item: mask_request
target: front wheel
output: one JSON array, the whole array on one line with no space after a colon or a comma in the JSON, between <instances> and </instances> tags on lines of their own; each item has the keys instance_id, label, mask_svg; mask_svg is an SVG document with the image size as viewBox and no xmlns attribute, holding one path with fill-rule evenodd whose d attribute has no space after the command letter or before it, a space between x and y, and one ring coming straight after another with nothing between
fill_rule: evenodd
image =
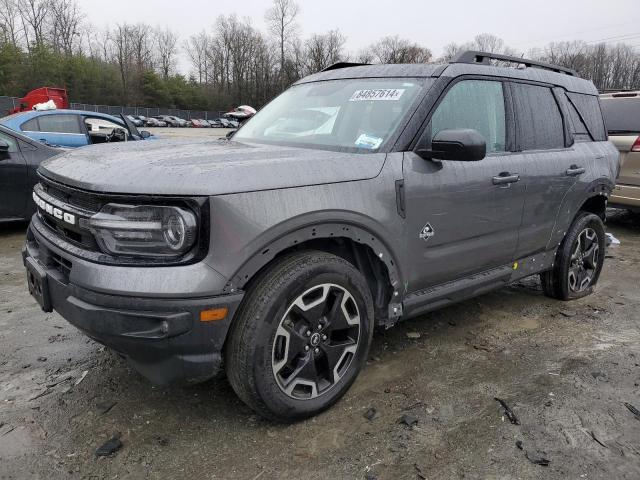
<instances>
[{"instance_id":1,"label":"front wheel","mask_svg":"<svg viewBox=\"0 0 640 480\"><path fill-rule=\"evenodd\" d=\"M586 212L581 212L574 221L558 250L552 270L540 274L544 293L550 297L562 300L572 300L591 294L599 278L603 265L605 253L605 233L603 221L597 215Z\"/></svg>"},{"instance_id":2,"label":"front wheel","mask_svg":"<svg viewBox=\"0 0 640 480\"><path fill-rule=\"evenodd\" d=\"M261 274L249 290L231 330L225 353L227 375L232 386L240 398L257 412L267 418L279 421L295 421L315 415L331 406L347 391L365 363L373 332L373 304L370 291L364 277L352 264L337 256L319 251L297 252L282 258Z\"/></svg>"}]
</instances>

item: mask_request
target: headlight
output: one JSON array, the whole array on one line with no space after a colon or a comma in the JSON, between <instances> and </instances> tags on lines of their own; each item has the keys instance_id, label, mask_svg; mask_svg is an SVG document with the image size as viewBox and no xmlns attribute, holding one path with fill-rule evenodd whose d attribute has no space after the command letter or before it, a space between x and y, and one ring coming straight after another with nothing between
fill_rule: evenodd
<instances>
[{"instance_id":1,"label":"headlight","mask_svg":"<svg viewBox=\"0 0 640 480\"><path fill-rule=\"evenodd\" d=\"M197 223L195 215L187 209L173 206L157 206L151 205L137 206L117 204L107 204L96 214L86 220L84 226L92 232L102 250L106 253L114 255L120 255L163 258L180 256L188 252L194 245L197 235Z\"/></svg>"}]
</instances>

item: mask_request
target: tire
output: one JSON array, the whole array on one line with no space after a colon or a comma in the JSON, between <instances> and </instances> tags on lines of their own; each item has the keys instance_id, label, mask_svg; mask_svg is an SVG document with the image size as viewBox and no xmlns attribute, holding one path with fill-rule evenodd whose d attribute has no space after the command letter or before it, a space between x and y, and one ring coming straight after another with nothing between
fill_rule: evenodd
<instances>
[{"instance_id":1,"label":"tire","mask_svg":"<svg viewBox=\"0 0 640 480\"><path fill-rule=\"evenodd\" d=\"M230 384L241 399L259 414L271 420L283 422L292 422L313 416L327 409L342 397L354 381L365 363L373 334L374 313L371 293L364 277L352 264L337 256L319 251L306 251L285 256L260 275L248 291L231 328L225 350L225 368Z\"/></svg>"},{"instance_id":2,"label":"tire","mask_svg":"<svg viewBox=\"0 0 640 480\"><path fill-rule=\"evenodd\" d=\"M603 222L599 216L586 212L580 212L575 219L557 251L553 268L549 271L540 274L543 292L546 296L560 300L571 300L581 298L592 293L601 273L605 255L605 232Z\"/></svg>"}]
</instances>

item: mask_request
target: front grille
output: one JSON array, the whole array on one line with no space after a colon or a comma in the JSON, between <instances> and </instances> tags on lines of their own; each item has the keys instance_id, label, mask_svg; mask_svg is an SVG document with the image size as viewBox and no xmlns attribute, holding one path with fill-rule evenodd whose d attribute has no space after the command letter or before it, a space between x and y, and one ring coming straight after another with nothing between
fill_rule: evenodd
<instances>
[{"instance_id":1,"label":"front grille","mask_svg":"<svg viewBox=\"0 0 640 480\"><path fill-rule=\"evenodd\" d=\"M100 199L87 193L64 189L64 187L55 185L41 179L41 185L44 191L53 197L71 206L74 206L86 210L97 212L105 203Z\"/></svg>"},{"instance_id":2,"label":"front grille","mask_svg":"<svg viewBox=\"0 0 640 480\"><path fill-rule=\"evenodd\" d=\"M92 233L82 226L81 219L88 218L99 211L104 202L102 198L83 192L77 191L53 182L41 176L40 184L35 187L35 193L49 203L75 215L77 221L72 225L40 208L38 210L39 218L46 227L60 238L80 248L95 252L99 251L98 245Z\"/></svg>"}]
</instances>

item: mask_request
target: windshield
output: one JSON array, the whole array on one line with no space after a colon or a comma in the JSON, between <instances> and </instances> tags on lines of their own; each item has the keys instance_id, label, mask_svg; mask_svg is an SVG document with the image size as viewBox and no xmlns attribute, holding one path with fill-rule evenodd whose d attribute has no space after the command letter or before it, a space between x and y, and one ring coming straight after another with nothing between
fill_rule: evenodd
<instances>
[{"instance_id":1,"label":"windshield","mask_svg":"<svg viewBox=\"0 0 640 480\"><path fill-rule=\"evenodd\" d=\"M270 103L243 126L232 138L236 141L248 141L363 152L379 151L393 135L403 120L411 112L426 79L403 79L385 78L381 79L346 79L303 84L292 87Z\"/></svg>"}]
</instances>

